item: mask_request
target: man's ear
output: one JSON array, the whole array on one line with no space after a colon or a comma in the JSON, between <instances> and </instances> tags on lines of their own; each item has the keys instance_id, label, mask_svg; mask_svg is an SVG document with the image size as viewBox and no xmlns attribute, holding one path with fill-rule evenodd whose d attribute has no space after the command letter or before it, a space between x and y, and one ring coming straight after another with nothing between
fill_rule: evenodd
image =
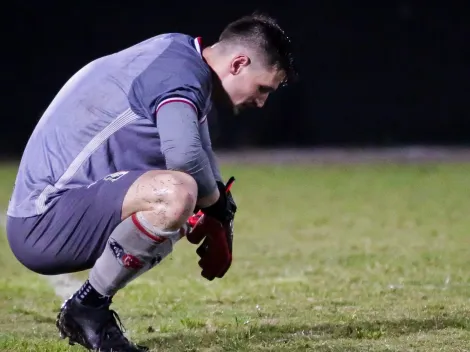
<instances>
[{"instance_id":1,"label":"man's ear","mask_svg":"<svg viewBox=\"0 0 470 352\"><path fill-rule=\"evenodd\" d=\"M230 68L230 74L235 75L239 74L243 67L250 65L251 61L249 57L244 55L239 55L232 60Z\"/></svg>"}]
</instances>

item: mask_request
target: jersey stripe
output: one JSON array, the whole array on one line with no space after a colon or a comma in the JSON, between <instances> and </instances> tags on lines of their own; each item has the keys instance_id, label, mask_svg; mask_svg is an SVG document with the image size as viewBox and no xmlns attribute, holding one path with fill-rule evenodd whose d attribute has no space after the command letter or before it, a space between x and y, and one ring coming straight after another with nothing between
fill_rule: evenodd
<instances>
[{"instance_id":1,"label":"jersey stripe","mask_svg":"<svg viewBox=\"0 0 470 352\"><path fill-rule=\"evenodd\" d=\"M47 186L42 192L36 200L36 209L38 214L43 213L47 208L46 201L48 196L63 188L73 177L75 174L86 161L110 136L126 125L139 118L131 109L127 109L100 132L92 138L84 148L78 154L55 184Z\"/></svg>"},{"instance_id":2,"label":"jersey stripe","mask_svg":"<svg viewBox=\"0 0 470 352\"><path fill-rule=\"evenodd\" d=\"M195 104L190 100L185 98L179 97L170 97L172 98L168 98L159 103L156 108L156 113L158 113L158 111L163 105L174 102L178 102L185 103L191 106L195 111L198 116L198 110Z\"/></svg>"}]
</instances>

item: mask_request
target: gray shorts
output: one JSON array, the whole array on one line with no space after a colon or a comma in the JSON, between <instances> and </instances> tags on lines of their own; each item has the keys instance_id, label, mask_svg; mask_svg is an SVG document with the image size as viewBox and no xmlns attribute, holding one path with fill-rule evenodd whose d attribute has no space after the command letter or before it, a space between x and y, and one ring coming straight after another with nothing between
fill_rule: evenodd
<instances>
[{"instance_id":1,"label":"gray shorts","mask_svg":"<svg viewBox=\"0 0 470 352\"><path fill-rule=\"evenodd\" d=\"M67 190L57 198L44 214L36 216L24 218L7 217L7 236L12 251L18 260L29 269L40 274L50 275L76 272L91 268L101 254L112 231L121 221L122 204L127 191L137 178L141 176L146 171L130 171L120 176L110 175L88 186Z\"/></svg>"}]
</instances>

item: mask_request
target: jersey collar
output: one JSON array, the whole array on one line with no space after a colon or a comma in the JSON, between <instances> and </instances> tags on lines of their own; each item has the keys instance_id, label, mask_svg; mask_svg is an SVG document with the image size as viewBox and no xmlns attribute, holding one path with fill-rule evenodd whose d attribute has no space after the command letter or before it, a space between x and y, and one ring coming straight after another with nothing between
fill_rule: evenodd
<instances>
[{"instance_id":1,"label":"jersey collar","mask_svg":"<svg viewBox=\"0 0 470 352\"><path fill-rule=\"evenodd\" d=\"M194 46L200 55L202 55L202 38L200 37L196 37L194 40Z\"/></svg>"}]
</instances>

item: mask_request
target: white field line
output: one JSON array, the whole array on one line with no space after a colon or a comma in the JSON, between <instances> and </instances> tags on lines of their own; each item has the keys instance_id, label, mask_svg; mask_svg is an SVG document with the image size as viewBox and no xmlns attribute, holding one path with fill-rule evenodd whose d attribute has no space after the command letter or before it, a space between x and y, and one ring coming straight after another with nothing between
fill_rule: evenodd
<instances>
[{"instance_id":1,"label":"white field line","mask_svg":"<svg viewBox=\"0 0 470 352\"><path fill-rule=\"evenodd\" d=\"M63 299L67 299L75 292L81 287L82 283L73 277L69 274L63 274L59 275L53 275L49 276L43 275L38 275L48 281L53 288L57 296ZM0 212L0 225L2 229L6 232L6 215L4 212Z\"/></svg>"}]
</instances>

